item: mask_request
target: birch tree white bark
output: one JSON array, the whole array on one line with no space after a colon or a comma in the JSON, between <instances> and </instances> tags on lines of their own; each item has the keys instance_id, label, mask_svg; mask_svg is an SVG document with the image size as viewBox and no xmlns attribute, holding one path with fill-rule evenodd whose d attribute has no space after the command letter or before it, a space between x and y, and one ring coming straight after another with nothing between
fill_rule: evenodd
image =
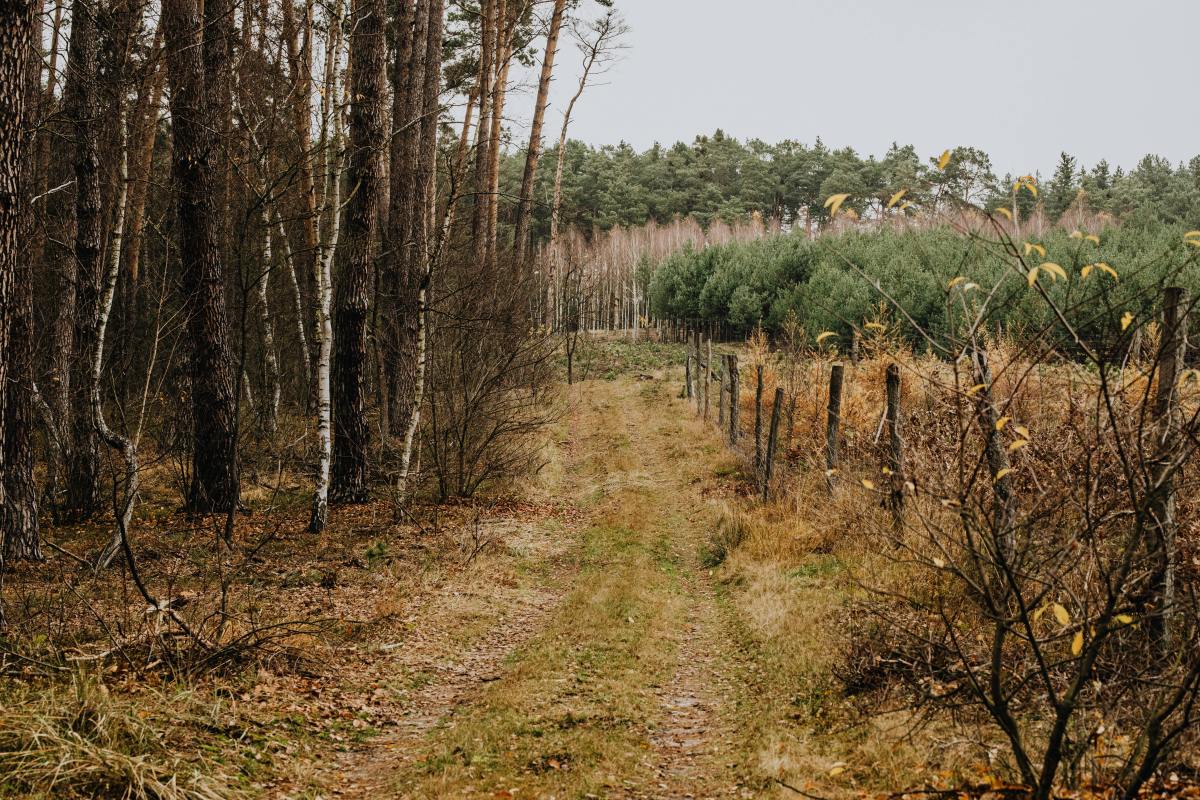
<instances>
[{"instance_id":1,"label":"birch tree white bark","mask_svg":"<svg viewBox=\"0 0 1200 800\"><path fill-rule=\"evenodd\" d=\"M321 123L321 141L327 150L323 160L327 167L323 203L316 223L319 232L321 217L329 219L330 231L315 260L315 281L317 292L315 336L318 353L316 367L316 402L318 445L318 461L312 510L309 528L314 534L323 531L327 524L332 462L332 406L331 373L333 338L332 309L333 300L332 263L337 249L340 227L337 218L341 203L341 163L342 119L338 99L341 94L338 78L342 3L337 2L329 10L330 40L327 44Z\"/></svg>"}]
</instances>

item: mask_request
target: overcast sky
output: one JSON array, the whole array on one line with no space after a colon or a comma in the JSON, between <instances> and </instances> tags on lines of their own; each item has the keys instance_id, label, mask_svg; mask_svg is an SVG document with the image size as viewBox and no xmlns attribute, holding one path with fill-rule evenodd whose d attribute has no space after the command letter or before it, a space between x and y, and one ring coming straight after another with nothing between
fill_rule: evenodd
<instances>
[{"instance_id":1,"label":"overcast sky","mask_svg":"<svg viewBox=\"0 0 1200 800\"><path fill-rule=\"evenodd\" d=\"M1061 150L1067 150L1089 167L1101 158L1128 167L1149 151L1179 162L1200 153L1200 0L823 0L616 0L631 28L623 58L596 87L588 89L576 110L570 135L596 145L627 141L641 150L657 141L668 144L720 128L737 138L794 139L810 143L819 135L829 147L852 146L861 153L882 155L892 141L915 144L924 158L958 145L974 145L990 153L996 173L1051 172ZM546 139L555 140L564 108L577 80L579 57L572 42L564 36ZM532 104L531 93L514 98L521 109ZM585 0L584 13L598 14L596 3Z\"/></svg>"}]
</instances>

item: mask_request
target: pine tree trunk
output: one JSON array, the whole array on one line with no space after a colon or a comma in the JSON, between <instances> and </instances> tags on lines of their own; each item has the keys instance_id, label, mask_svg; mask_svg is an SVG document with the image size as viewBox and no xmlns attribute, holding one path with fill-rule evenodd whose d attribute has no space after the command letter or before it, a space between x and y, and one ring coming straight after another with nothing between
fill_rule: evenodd
<instances>
[{"instance_id":1,"label":"pine tree trunk","mask_svg":"<svg viewBox=\"0 0 1200 800\"><path fill-rule=\"evenodd\" d=\"M419 187L422 201L415 229L421 272L415 306L409 310L415 323L414 346L411 356L414 374L404 413L403 439L397 497L401 503L406 497L424 393L428 358L428 317L427 300L430 284L442 243L431 241L435 229L433 219L436 209L437 122L440 113L439 96L441 81L441 58L443 39L443 0L431 0L427 33L423 95L424 114L422 118L421 149L419 156Z\"/></svg>"},{"instance_id":2,"label":"pine tree trunk","mask_svg":"<svg viewBox=\"0 0 1200 800\"><path fill-rule=\"evenodd\" d=\"M299 151L302 159L310 159L312 151L311 124L312 105L311 96L311 72L312 3L307 3L302 27L297 27L292 0L282 0L283 35L287 49L290 79L292 84L292 96L289 104L297 134ZM318 256L318 233L316 225L317 211L315 183L312 170L306 162L299 175L302 207L302 222L305 264L312 265Z\"/></svg>"},{"instance_id":3,"label":"pine tree trunk","mask_svg":"<svg viewBox=\"0 0 1200 800\"><path fill-rule=\"evenodd\" d=\"M548 31L546 47L539 83L538 93L527 151L524 172L515 219L514 250L515 265L519 273L524 273L530 237L534 185L542 149L542 131L557 50L559 36L566 6L566 0L555 0Z\"/></svg>"},{"instance_id":4,"label":"pine tree trunk","mask_svg":"<svg viewBox=\"0 0 1200 800\"><path fill-rule=\"evenodd\" d=\"M334 502L364 503L368 496L368 457L370 430L367 421L367 377L368 367L367 326L370 306L371 272L374 265L381 179L381 155L384 137L383 114L385 44L383 0L355 0L351 21L350 72L352 86L350 119L349 176L350 197L346 214L345 233L348 250L335 296L333 384L334 410L334 440L332 494Z\"/></svg>"},{"instance_id":5,"label":"pine tree trunk","mask_svg":"<svg viewBox=\"0 0 1200 800\"><path fill-rule=\"evenodd\" d=\"M130 210L128 216L128 233L126 237L125 254L133 311L129 317L136 319L137 298L140 275L140 257L144 236L145 210L148 194L155 141L157 137L159 109L165 80L165 71L159 59L155 59L149 75L140 92L134 114L134 140L132 151L134 158L130 190ZM160 25L155 36L155 45L151 51L156 54L161 53L162 30Z\"/></svg>"},{"instance_id":6,"label":"pine tree trunk","mask_svg":"<svg viewBox=\"0 0 1200 800\"><path fill-rule=\"evenodd\" d=\"M501 151L501 138L503 126L503 113L506 103L508 79L512 58L513 39L515 35L515 21L510 23L507 0L499 0L496 34L496 71L492 94L492 119L490 129L491 140L487 148L488 162L487 185L487 218L485 240L485 266L489 275L496 276L498 237L499 185L499 166Z\"/></svg>"},{"instance_id":7,"label":"pine tree trunk","mask_svg":"<svg viewBox=\"0 0 1200 800\"><path fill-rule=\"evenodd\" d=\"M382 363L384 407L387 411L386 428L389 434L396 435L403 431L404 421L399 410L412 380L408 358L411 327L408 323L411 270L409 266L412 204L410 200L415 188L411 150L417 147L420 129L411 125L419 113L413 74L416 31L419 16L427 15L427 4L421 0L408 0L397 14L397 45L392 69L393 99L391 120L393 131L389 148L389 206L388 223L384 231L385 254L381 264L382 293L385 300Z\"/></svg>"},{"instance_id":8,"label":"pine tree trunk","mask_svg":"<svg viewBox=\"0 0 1200 800\"><path fill-rule=\"evenodd\" d=\"M492 140L491 134L493 89L492 76L497 24L497 5L500 0L485 0L482 10L481 25L481 52L478 79L478 109L479 121L476 132L474 178L474 197L471 236L477 268L482 270L485 266L487 253L486 236L489 207L488 203L490 186L488 167L490 163L488 148Z\"/></svg>"},{"instance_id":9,"label":"pine tree trunk","mask_svg":"<svg viewBox=\"0 0 1200 800\"><path fill-rule=\"evenodd\" d=\"M40 79L34 65L35 4L26 0L0 0L0 386L10 387L0 393L0 519L3 523L3 545L0 549L0 570L6 558L41 558L38 547L36 502L29 504L35 490L33 480L31 391L32 363L32 271L28 259L20 267L20 232L25 220L23 177L27 177L28 105L31 74L40 91ZM0 607L0 624L4 617Z\"/></svg>"},{"instance_id":10,"label":"pine tree trunk","mask_svg":"<svg viewBox=\"0 0 1200 800\"><path fill-rule=\"evenodd\" d=\"M204 64L201 58L201 21L195 0L163 0L162 24L166 41L173 137L173 175L178 188L179 246L191 352L190 367L193 431L192 476L186 506L195 513L226 512L237 505L236 450L235 434L237 406L234 392L233 365L227 340L228 326L225 302L221 216L213 156L219 146L211 122L215 118L205 89Z\"/></svg>"},{"instance_id":11,"label":"pine tree trunk","mask_svg":"<svg viewBox=\"0 0 1200 800\"><path fill-rule=\"evenodd\" d=\"M103 230L100 152L99 41L95 0L79 0L73 7L69 60L69 79L76 84L66 110L74 132L75 214L76 228L74 243L75 283L74 327L70 375L71 416L67 472L66 516L73 521L85 521L99 510L101 501L100 443L87 410L91 394L90 363L100 291Z\"/></svg>"}]
</instances>

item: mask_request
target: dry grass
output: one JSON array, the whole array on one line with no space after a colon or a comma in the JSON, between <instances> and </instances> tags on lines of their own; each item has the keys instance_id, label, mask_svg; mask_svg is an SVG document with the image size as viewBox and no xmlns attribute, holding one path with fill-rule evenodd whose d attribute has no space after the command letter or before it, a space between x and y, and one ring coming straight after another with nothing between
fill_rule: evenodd
<instances>
[{"instance_id":1,"label":"dry grass","mask_svg":"<svg viewBox=\"0 0 1200 800\"><path fill-rule=\"evenodd\" d=\"M186 738L188 731L215 726L221 716L219 707L203 708L192 693L180 690L168 694L146 689L133 695L111 692L99 676L76 672L70 682L6 697L8 705L0 725L0 794L20 793L33 797L106 797L136 800L221 800L244 795L226 768L195 753ZM184 749L194 754L186 757L179 753Z\"/></svg>"}]
</instances>

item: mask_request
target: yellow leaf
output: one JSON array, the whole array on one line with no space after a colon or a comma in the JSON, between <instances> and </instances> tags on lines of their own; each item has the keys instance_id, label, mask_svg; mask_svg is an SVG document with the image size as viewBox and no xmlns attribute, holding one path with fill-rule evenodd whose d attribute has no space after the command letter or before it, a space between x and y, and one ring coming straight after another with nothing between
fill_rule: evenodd
<instances>
[{"instance_id":1,"label":"yellow leaf","mask_svg":"<svg viewBox=\"0 0 1200 800\"><path fill-rule=\"evenodd\" d=\"M952 289L953 288L967 279L963 276L959 276L952 279L948 284L948 288Z\"/></svg>"},{"instance_id":2,"label":"yellow leaf","mask_svg":"<svg viewBox=\"0 0 1200 800\"><path fill-rule=\"evenodd\" d=\"M1014 218L1010 210L1004 207L999 207L996 209L996 213L1000 214L1004 217L1011 222Z\"/></svg>"},{"instance_id":3,"label":"yellow leaf","mask_svg":"<svg viewBox=\"0 0 1200 800\"><path fill-rule=\"evenodd\" d=\"M1035 611L1032 617L1032 622L1037 623L1048 609L1049 609L1050 605L1043 605Z\"/></svg>"},{"instance_id":4,"label":"yellow leaf","mask_svg":"<svg viewBox=\"0 0 1200 800\"><path fill-rule=\"evenodd\" d=\"M1084 632L1081 630L1076 633L1072 643L1071 649L1072 655L1079 656L1082 652L1084 645Z\"/></svg>"},{"instance_id":5,"label":"yellow leaf","mask_svg":"<svg viewBox=\"0 0 1200 800\"><path fill-rule=\"evenodd\" d=\"M850 197L849 193L834 194L825 201L824 207L830 210L830 216L835 217L843 203Z\"/></svg>"},{"instance_id":6,"label":"yellow leaf","mask_svg":"<svg viewBox=\"0 0 1200 800\"><path fill-rule=\"evenodd\" d=\"M1029 287L1033 287L1036 283L1038 278L1039 271L1039 267L1033 267L1027 274L1027 280Z\"/></svg>"},{"instance_id":7,"label":"yellow leaf","mask_svg":"<svg viewBox=\"0 0 1200 800\"><path fill-rule=\"evenodd\" d=\"M1184 239L1200 239L1200 230L1193 230L1184 234Z\"/></svg>"},{"instance_id":8,"label":"yellow leaf","mask_svg":"<svg viewBox=\"0 0 1200 800\"><path fill-rule=\"evenodd\" d=\"M1120 280L1117 271L1105 262L1097 262L1095 265L1096 268L1110 275L1115 280Z\"/></svg>"},{"instance_id":9,"label":"yellow leaf","mask_svg":"<svg viewBox=\"0 0 1200 800\"><path fill-rule=\"evenodd\" d=\"M970 397L976 394L985 388L985 384L980 383L973 386L966 391L966 396Z\"/></svg>"},{"instance_id":10,"label":"yellow leaf","mask_svg":"<svg viewBox=\"0 0 1200 800\"><path fill-rule=\"evenodd\" d=\"M1038 189L1035 182L1028 181L1024 183L1024 185L1036 199L1038 195Z\"/></svg>"},{"instance_id":11,"label":"yellow leaf","mask_svg":"<svg viewBox=\"0 0 1200 800\"><path fill-rule=\"evenodd\" d=\"M1018 425L1014 425L1013 430L1021 437L1026 439L1030 438L1030 434L1028 428L1024 426Z\"/></svg>"},{"instance_id":12,"label":"yellow leaf","mask_svg":"<svg viewBox=\"0 0 1200 800\"><path fill-rule=\"evenodd\" d=\"M1060 625L1065 626L1069 625L1071 621L1070 615L1066 608L1060 604L1054 603L1052 606L1053 614Z\"/></svg>"},{"instance_id":13,"label":"yellow leaf","mask_svg":"<svg viewBox=\"0 0 1200 800\"><path fill-rule=\"evenodd\" d=\"M1130 312L1125 312L1121 319L1121 327L1123 331L1128 329L1134 320L1134 315Z\"/></svg>"},{"instance_id":14,"label":"yellow leaf","mask_svg":"<svg viewBox=\"0 0 1200 800\"><path fill-rule=\"evenodd\" d=\"M1129 625L1133 623L1133 618L1129 615L1125 614L1121 614L1114 617L1115 621L1124 625Z\"/></svg>"},{"instance_id":15,"label":"yellow leaf","mask_svg":"<svg viewBox=\"0 0 1200 800\"><path fill-rule=\"evenodd\" d=\"M1041 269L1051 274L1055 280L1062 279L1066 279L1066 273L1062 267L1056 263L1052 262L1045 262L1040 265L1040 269Z\"/></svg>"},{"instance_id":16,"label":"yellow leaf","mask_svg":"<svg viewBox=\"0 0 1200 800\"><path fill-rule=\"evenodd\" d=\"M939 569L945 569L946 563L943 559L934 557L931 562Z\"/></svg>"},{"instance_id":17,"label":"yellow leaf","mask_svg":"<svg viewBox=\"0 0 1200 800\"><path fill-rule=\"evenodd\" d=\"M834 332L830 331L825 331L816 337L816 343L819 344L826 339L831 337L835 337L838 335Z\"/></svg>"},{"instance_id":18,"label":"yellow leaf","mask_svg":"<svg viewBox=\"0 0 1200 800\"><path fill-rule=\"evenodd\" d=\"M938 170L944 171L948 165L951 159L951 150L946 150L940 157L938 163Z\"/></svg>"},{"instance_id":19,"label":"yellow leaf","mask_svg":"<svg viewBox=\"0 0 1200 800\"><path fill-rule=\"evenodd\" d=\"M905 196L908 190L906 189L902 189L894 194L890 199L887 205L887 208L891 209Z\"/></svg>"},{"instance_id":20,"label":"yellow leaf","mask_svg":"<svg viewBox=\"0 0 1200 800\"><path fill-rule=\"evenodd\" d=\"M832 767L827 774L831 777L835 777L842 774L846 771L846 766L838 766Z\"/></svg>"},{"instance_id":21,"label":"yellow leaf","mask_svg":"<svg viewBox=\"0 0 1200 800\"><path fill-rule=\"evenodd\" d=\"M1088 234L1090 235L1085 236L1085 240L1093 243L1100 246L1100 240L1098 236L1093 234Z\"/></svg>"},{"instance_id":22,"label":"yellow leaf","mask_svg":"<svg viewBox=\"0 0 1200 800\"><path fill-rule=\"evenodd\" d=\"M1094 269L1094 265L1090 264L1086 264L1081 269L1081 277L1086 280Z\"/></svg>"},{"instance_id":23,"label":"yellow leaf","mask_svg":"<svg viewBox=\"0 0 1200 800\"><path fill-rule=\"evenodd\" d=\"M1186 244L1200 248L1200 239L1184 239Z\"/></svg>"},{"instance_id":24,"label":"yellow leaf","mask_svg":"<svg viewBox=\"0 0 1200 800\"><path fill-rule=\"evenodd\" d=\"M994 482L998 482L1008 475L1013 472L1013 468L1004 468L995 474Z\"/></svg>"},{"instance_id":25,"label":"yellow leaf","mask_svg":"<svg viewBox=\"0 0 1200 800\"><path fill-rule=\"evenodd\" d=\"M901 212L913 206L913 202L906 200L900 204L899 209Z\"/></svg>"},{"instance_id":26,"label":"yellow leaf","mask_svg":"<svg viewBox=\"0 0 1200 800\"><path fill-rule=\"evenodd\" d=\"M1011 416L1002 416L996 423L994 428L998 431L1002 431L1007 424L1011 421Z\"/></svg>"},{"instance_id":27,"label":"yellow leaf","mask_svg":"<svg viewBox=\"0 0 1200 800\"><path fill-rule=\"evenodd\" d=\"M1083 232L1079 230L1075 230L1070 234L1070 238L1074 239L1083 240L1084 236Z\"/></svg>"},{"instance_id":28,"label":"yellow leaf","mask_svg":"<svg viewBox=\"0 0 1200 800\"><path fill-rule=\"evenodd\" d=\"M862 479L861 483L862 483L863 487L869 490L875 490L876 486L873 482L867 479Z\"/></svg>"},{"instance_id":29,"label":"yellow leaf","mask_svg":"<svg viewBox=\"0 0 1200 800\"><path fill-rule=\"evenodd\" d=\"M1013 441L1007 448L1009 452L1015 452L1023 448L1029 444L1029 441L1024 439Z\"/></svg>"}]
</instances>

